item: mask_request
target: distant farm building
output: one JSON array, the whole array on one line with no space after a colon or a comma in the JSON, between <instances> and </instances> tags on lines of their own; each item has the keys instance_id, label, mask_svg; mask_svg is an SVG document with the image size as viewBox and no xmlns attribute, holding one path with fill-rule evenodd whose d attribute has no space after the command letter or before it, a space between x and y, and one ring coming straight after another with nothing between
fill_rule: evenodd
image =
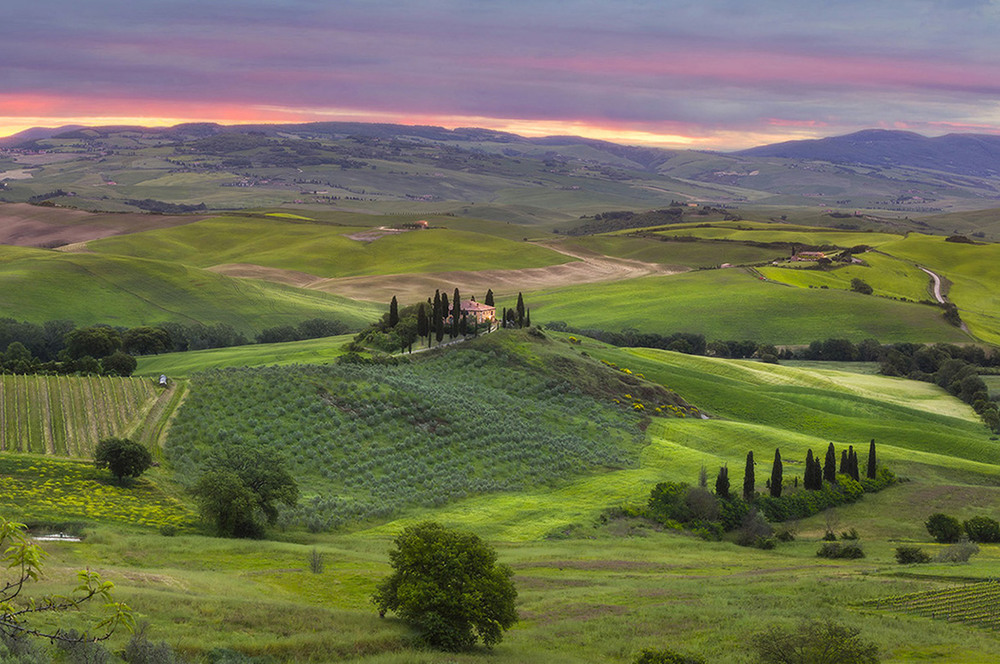
<instances>
[{"instance_id":1,"label":"distant farm building","mask_svg":"<svg viewBox=\"0 0 1000 664\"><path fill-rule=\"evenodd\" d=\"M487 322L491 323L495 321L495 307L479 303L474 300L462 300L460 306L461 313L471 322L479 324Z\"/></svg>"},{"instance_id":2,"label":"distant farm building","mask_svg":"<svg viewBox=\"0 0 1000 664\"><path fill-rule=\"evenodd\" d=\"M419 220L411 223L401 224L401 228L407 229L418 230L429 229L429 222L425 220Z\"/></svg>"},{"instance_id":3,"label":"distant farm building","mask_svg":"<svg viewBox=\"0 0 1000 664\"><path fill-rule=\"evenodd\" d=\"M796 261L814 261L827 258L825 252L819 251L802 251L792 256L791 260Z\"/></svg>"}]
</instances>

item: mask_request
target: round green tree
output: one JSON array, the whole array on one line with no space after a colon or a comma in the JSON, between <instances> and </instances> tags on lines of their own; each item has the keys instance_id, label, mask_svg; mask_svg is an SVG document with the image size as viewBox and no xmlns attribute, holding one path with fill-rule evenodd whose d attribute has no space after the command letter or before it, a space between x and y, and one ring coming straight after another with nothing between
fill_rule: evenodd
<instances>
[{"instance_id":1,"label":"round green tree","mask_svg":"<svg viewBox=\"0 0 1000 664\"><path fill-rule=\"evenodd\" d=\"M435 522L426 522L407 528L395 539L395 548L388 553L394 573L380 584L372 598L382 617L388 611L394 611L404 620L420 630L422 639L433 647L453 651L471 648L479 638L488 648L501 641L503 631L511 627L518 619L514 604L517 594L511 579L513 572L508 566L497 563L495 551L474 534L447 529Z\"/></svg>"},{"instance_id":2,"label":"round green tree","mask_svg":"<svg viewBox=\"0 0 1000 664\"><path fill-rule=\"evenodd\" d=\"M153 460L150 451L143 445L129 439L112 437L100 441L95 451L94 461L97 468L108 468L120 484L127 478L137 478L151 466Z\"/></svg>"}]
</instances>

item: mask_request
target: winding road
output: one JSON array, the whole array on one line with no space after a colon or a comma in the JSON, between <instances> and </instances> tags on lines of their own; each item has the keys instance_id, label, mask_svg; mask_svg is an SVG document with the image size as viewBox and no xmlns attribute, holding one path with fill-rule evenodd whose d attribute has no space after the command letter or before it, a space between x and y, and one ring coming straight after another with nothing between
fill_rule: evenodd
<instances>
[{"instance_id":1,"label":"winding road","mask_svg":"<svg viewBox=\"0 0 1000 664\"><path fill-rule=\"evenodd\" d=\"M928 269L923 267L918 268L930 276L933 282L933 293L937 302L942 304L947 303L941 292L942 281L939 275Z\"/></svg>"}]
</instances>

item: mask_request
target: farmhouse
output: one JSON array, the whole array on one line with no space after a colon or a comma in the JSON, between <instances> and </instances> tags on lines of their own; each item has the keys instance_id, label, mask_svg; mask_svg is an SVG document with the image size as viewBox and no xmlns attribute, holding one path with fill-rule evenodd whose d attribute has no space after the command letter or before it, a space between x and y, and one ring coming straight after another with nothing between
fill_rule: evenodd
<instances>
[{"instance_id":1,"label":"farmhouse","mask_svg":"<svg viewBox=\"0 0 1000 664\"><path fill-rule=\"evenodd\" d=\"M826 258L825 252L819 251L802 251L792 256L791 260L796 261L813 261Z\"/></svg>"},{"instance_id":2,"label":"farmhouse","mask_svg":"<svg viewBox=\"0 0 1000 664\"><path fill-rule=\"evenodd\" d=\"M474 322L480 324L487 322L491 323L495 321L495 307L479 303L474 300L461 300L460 309L463 315L467 317L470 322Z\"/></svg>"}]
</instances>

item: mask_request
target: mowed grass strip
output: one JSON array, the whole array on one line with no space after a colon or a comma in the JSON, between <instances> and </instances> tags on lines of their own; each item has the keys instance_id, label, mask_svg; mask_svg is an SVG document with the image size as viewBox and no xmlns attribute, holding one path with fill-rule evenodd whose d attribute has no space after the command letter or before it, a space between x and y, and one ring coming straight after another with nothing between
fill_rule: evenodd
<instances>
[{"instance_id":1,"label":"mowed grass strip","mask_svg":"<svg viewBox=\"0 0 1000 664\"><path fill-rule=\"evenodd\" d=\"M564 243L570 247L578 247L606 255L646 262L691 267L716 267L725 263L736 265L758 263L786 257L786 252L779 250L751 246L736 242L713 242L709 241L689 242L662 241L658 239L615 235L598 235L575 238Z\"/></svg>"},{"instance_id":2,"label":"mowed grass strip","mask_svg":"<svg viewBox=\"0 0 1000 664\"><path fill-rule=\"evenodd\" d=\"M960 342L969 340L968 336L946 322L938 308L836 290L804 289L765 282L740 269L698 271L662 277L648 277L620 282L585 285L531 293L524 296L532 309L532 322L564 321L576 327L615 330L629 328L658 333L686 332L703 334L708 340L743 339L780 344L801 344L834 337L860 341L869 337L884 342Z\"/></svg>"},{"instance_id":3,"label":"mowed grass strip","mask_svg":"<svg viewBox=\"0 0 1000 664\"><path fill-rule=\"evenodd\" d=\"M190 323L227 323L244 332L253 332L274 325L293 324L309 318L322 317L336 318L358 329L382 315L383 305L359 302L330 294L261 281L228 277L197 268L162 261L90 254L72 254L36 249L0 247L0 306L8 317L35 322L69 318L79 325L100 323L129 326L175 320Z\"/></svg>"},{"instance_id":4,"label":"mowed grass strip","mask_svg":"<svg viewBox=\"0 0 1000 664\"><path fill-rule=\"evenodd\" d=\"M265 344L255 344L237 347L181 352L139 357L136 375L157 376L164 373L170 377L188 376L196 372L214 368L299 364L327 364L333 362L344 353L344 346L353 339L353 335L338 336L292 342Z\"/></svg>"},{"instance_id":5,"label":"mowed grass strip","mask_svg":"<svg viewBox=\"0 0 1000 664\"><path fill-rule=\"evenodd\" d=\"M91 250L102 253L171 261L202 268L226 264L249 264L296 271L323 277L339 277L383 274L542 267L570 262L574 259L545 248L486 234L441 228L384 235L371 241L351 239L350 234L379 233L376 228L349 228L272 218L268 219L221 217L171 229L103 239L87 244ZM386 225L390 227L394 220L387 217Z\"/></svg>"}]
</instances>

